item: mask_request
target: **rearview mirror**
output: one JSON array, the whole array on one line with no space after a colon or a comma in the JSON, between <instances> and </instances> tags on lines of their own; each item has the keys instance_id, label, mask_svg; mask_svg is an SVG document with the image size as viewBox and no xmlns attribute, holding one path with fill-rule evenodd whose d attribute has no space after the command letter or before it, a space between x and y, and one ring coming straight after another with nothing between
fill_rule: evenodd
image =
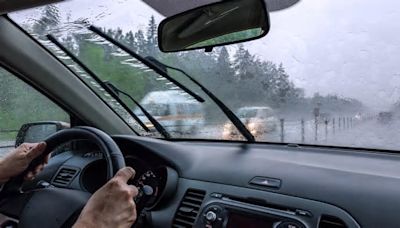
<instances>
[{"instance_id":1,"label":"rearview mirror","mask_svg":"<svg viewBox=\"0 0 400 228\"><path fill-rule=\"evenodd\" d=\"M43 141L45 139L52 134L53 134L60 130L67 128L69 128L69 124L67 123L56 121L51 121L49 122L39 122L29 123L22 125L17 135L17 137L15 143L15 147L17 147L23 143L34 143Z\"/></svg>"},{"instance_id":2,"label":"rearview mirror","mask_svg":"<svg viewBox=\"0 0 400 228\"><path fill-rule=\"evenodd\" d=\"M160 23L158 31L159 47L162 52L172 52L206 48L206 51L211 51L213 47L236 43L243 42L260 38L266 35L270 28L269 18L267 9L264 0L228 0L196 8L165 19Z\"/></svg>"}]
</instances>

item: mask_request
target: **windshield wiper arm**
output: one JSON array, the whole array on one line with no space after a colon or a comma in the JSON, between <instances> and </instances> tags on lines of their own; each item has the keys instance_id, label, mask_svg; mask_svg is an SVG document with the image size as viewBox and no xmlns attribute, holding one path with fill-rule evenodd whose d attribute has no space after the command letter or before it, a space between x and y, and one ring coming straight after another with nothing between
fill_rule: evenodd
<instances>
[{"instance_id":1,"label":"windshield wiper arm","mask_svg":"<svg viewBox=\"0 0 400 228\"><path fill-rule=\"evenodd\" d=\"M55 37L49 34L48 33L47 37L49 41L50 41L60 49L77 64L88 74L101 86L103 87L105 91L111 95L125 110L133 117L146 132L150 132L149 128L143 123L137 115L132 112L129 108L108 86L104 84L104 82L81 61L71 52L59 42L58 41Z\"/></svg>"},{"instance_id":2,"label":"windshield wiper arm","mask_svg":"<svg viewBox=\"0 0 400 228\"><path fill-rule=\"evenodd\" d=\"M108 81L107 81L103 83L108 86L111 90L115 91L114 93L118 92L126 96L127 97L136 104L139 108L149 120L161 135L168 139L172 137L170 135L162 125L138 102L134 99L131 95L115 86L115 85Z\"/></svg>"},{"instance_id":3,"label":"windshield wiper arm","mask_svg":"<svg viewBox=\"0 0 400 228\"><path fill-rule=\"evenodd\" d=\"M170 76L156 65L143 57L136 53L128 47L120 42L114 39L110 36L106 34L96 27L92 25L90 26L89 27L89 31L90 30L99 36L103 38L114 45L118 47L133 57L138 60L151 69L174 84L192 97L199 102L203 103L205 100L194 92Z\"/></svg>"},{"instance_id":4,"label":"windshield wiper arm","mask_svg":"<svg viewBox=\"0 0 400 228\"><path fill-rule=\"evenodd\" d=\"M201 88L205 94L210 97L210 99L214 101L217 105L234 125L239 131L248 141L252 142L256 141L254 137L239 118L219 99L210 91L199 82L191 76L185 72L185 71L175 67L169 66L165 64L150 56L149 56L145 58L147 59L147 60L152 62L157 65L167 73L167 72L166 68L170 68L170 69L178 71L185 75L188 78L195 84Z\"/></svg>"}]
</instances>

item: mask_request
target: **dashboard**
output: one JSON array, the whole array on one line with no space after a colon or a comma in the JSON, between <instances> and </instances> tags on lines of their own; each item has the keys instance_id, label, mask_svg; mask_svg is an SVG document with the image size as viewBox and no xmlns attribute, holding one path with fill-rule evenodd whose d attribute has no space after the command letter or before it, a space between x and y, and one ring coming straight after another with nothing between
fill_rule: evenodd
<instances>
[{"instance_id":1,"label":"dashboard","mask_svg":"<svg viewBox=\"0 0 400 228\"><path fill-rule=\"evenodd\" d=\"M398 155L354 150L314 147L296 147L280 145L203 142L171 142L148 138L128 136L113 136L125 157L126 164L136 169L136 175L132 183L139 187L150 185L155 192L147 203L141 219L145 220L143 227L243 227L300 228L313 227L330 228L353 227L396 227L400 222L396 213L400 200L399 194L400 184L400 159ZM95 148L88 147L83 150L68 151L53 157L45 170L37 179L44 180L57 187L77 189L93 193L105 183L105 162ZM25 188L37 186L37 181L27 184Z\"/></svg>"}]
</instances>

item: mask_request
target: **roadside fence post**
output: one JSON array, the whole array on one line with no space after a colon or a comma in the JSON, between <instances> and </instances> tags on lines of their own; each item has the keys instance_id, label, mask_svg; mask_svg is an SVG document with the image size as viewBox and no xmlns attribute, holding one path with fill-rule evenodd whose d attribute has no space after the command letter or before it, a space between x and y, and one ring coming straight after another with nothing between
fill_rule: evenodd
<instances>
[{"instance_id":1,"label":"roadside fence post","mask_svg":"<svg viewBox=\"0 0 400 228\"><path fill-rule=\"evenodd\" d=\"M335 118L333 118L332 121L333 130L333 134L335 134Z\"/></svg>"},{"instance_id":2,"label":"roadside fence post","mask_svg":"<svg viewBox=\"0 0 400 228\"><path fill-rule=\"evenodd\" d=\"M315 123L315 135L314 140L317 141L318 141L318 121L317 116L314 121Z\"/></svg>"},{"instance_id":3,"label":"roadside fence post","mask_svg":"<svg viewBox=\"0 0 400 228\"><path fill-rule=\"evenodd\" d=\"M301 119L301 142L304 143L305 141L305 126L304 119Z\"/></svg>"},{"instance_id":4,"label":"roadside fence post","mask_svg":"<svg viewBox=\"0 0 400 228\"><path fill-rule=\"evenodd\" d=\"M324 122L325 124L325 139L327 139L328 135L328 121L326 118Z\"/></svg>"}]
</instances>

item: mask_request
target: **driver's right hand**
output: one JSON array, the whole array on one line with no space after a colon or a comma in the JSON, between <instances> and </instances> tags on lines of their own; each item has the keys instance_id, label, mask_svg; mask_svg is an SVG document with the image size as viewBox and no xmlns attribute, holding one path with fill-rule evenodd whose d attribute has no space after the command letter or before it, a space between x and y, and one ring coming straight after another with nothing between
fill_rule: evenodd
<instances>
[{"instance_id":1,"label":"driver's right hand","mask_svg":"<svg viewBox=\"0 0 400 228\"><path fill-rule=\"evenodd\" d=\"M87 228L91 227L102 228L116 227L120 228L131 227L136 220L136 208L134 200L138 193L138 189L132 185L128 185L127 182L135 176L135 170L129 167L125 167L118 171L116 175L102 187L93 194L82 211L77 221L73 227L76 228Z\"/></svg>"}]
</instances>

